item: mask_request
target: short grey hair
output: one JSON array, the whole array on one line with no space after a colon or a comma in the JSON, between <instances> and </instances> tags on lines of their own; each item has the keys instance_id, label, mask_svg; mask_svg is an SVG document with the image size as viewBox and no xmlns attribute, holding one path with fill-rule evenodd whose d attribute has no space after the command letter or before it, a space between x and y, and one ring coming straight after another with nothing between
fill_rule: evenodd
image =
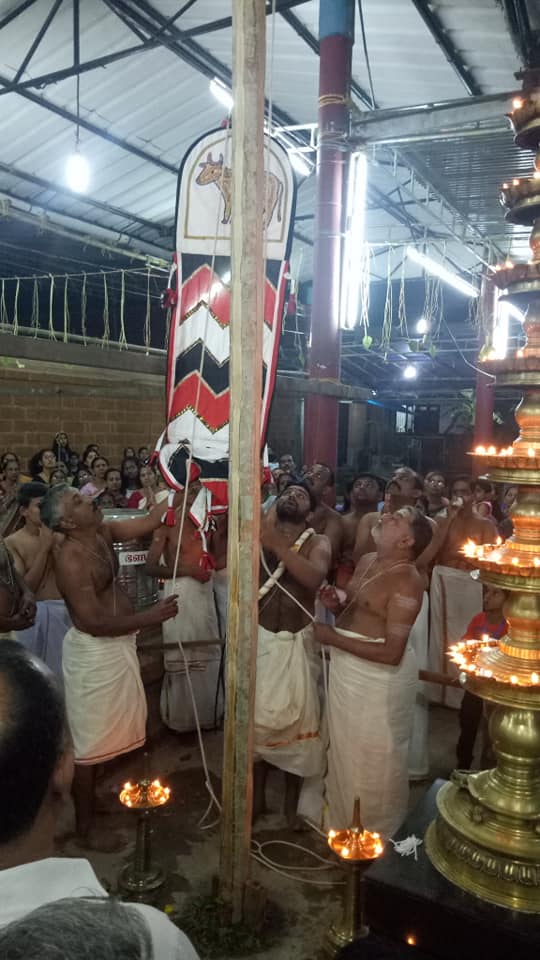
<instances>
[{"instance_id":1,"label":"short grey hair","mask_svg":"<svg viewBox=\"0 0 540 960\"><path fill-rule=\"evenodd\" d=\"M61 522L63 518L63 502L67 493L74 489L67 483L62 483L50 488L41 501L40 510L41 521L48 527L53 530L59 530Z\"/></svg>"},{"instance_id":2,"label":"short grey hair","mask_svg":"<svg viewBox=\"0 0 540 960\"><path fill-rule=\"evenodd\" d=\"M68 898L43 905L0 929L0 956L16 960L119 960L154 960L150 931L145 920L136 908L119 902L112 898L90 898Z\"/></svg>"}]
</instances>

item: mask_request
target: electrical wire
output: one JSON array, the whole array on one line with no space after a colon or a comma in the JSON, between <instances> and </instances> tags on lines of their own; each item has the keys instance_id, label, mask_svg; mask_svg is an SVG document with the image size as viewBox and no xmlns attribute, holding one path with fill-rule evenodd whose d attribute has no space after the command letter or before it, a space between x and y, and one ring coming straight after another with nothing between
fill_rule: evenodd
<instances>
[{"instance_id":1,"label":"electrical wire","mask_svg":"<svg viewBox=\"0 0 540 960\"><path fill-rule=\"evenodd\" d=\"M443 323L461 358L468 367L492 380L496 380L496 376L476 366L467 360L453 334L446 320L443 317Z\"/></svg>"},{"instance_id":2,"label":"electrical wire","mask_svg":"<svg viewBox=\"0 0 540 960\"><path fill-rule=\"evenodd\" d=\"M376 109L376 104L370 61L368 51L365 27L362 4L362 0L358 0L358 8L364 54L367 69L372 109Z\"/></svg>"}]
</instances>

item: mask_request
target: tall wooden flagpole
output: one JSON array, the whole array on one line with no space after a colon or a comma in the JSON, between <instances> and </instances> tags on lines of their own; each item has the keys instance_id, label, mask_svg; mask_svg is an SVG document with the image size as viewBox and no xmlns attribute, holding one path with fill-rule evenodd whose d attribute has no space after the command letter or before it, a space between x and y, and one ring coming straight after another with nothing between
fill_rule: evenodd
<instances>
[{"instance_id":1,"label":"tall wooden flagpole","mask_svg":"<svg viewBox=\"0 0 540 960\"><path fill-rule=\"evenodd\" d=\"M230 378L230 452L228 554L229 594L226 705L223 774L223 808L221 825L220 895L226 905L230 920L237 923L242 917L245 885L249 875L252 803L253 720L258 612L259 526L260 502L260 440L264 290L263 240L264 152L265 4L259 0L233 0L233 89L234 107L232 123L232 272Z\"/></svg>"}]
</instances>

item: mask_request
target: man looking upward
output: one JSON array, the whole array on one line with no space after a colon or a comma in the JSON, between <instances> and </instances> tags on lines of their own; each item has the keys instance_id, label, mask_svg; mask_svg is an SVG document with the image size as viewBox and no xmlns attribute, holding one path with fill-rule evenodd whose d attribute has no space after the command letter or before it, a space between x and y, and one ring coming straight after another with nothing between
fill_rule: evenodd
<instances>
[{"instance_id":1,"label":"man looking upward","mask_svg":"<svg viewBox=\"0 0 540 960\"><path fill-rule=\"evenodd\" d=\"M403 467L396 470L386 487L383 513L392 513L406 506L415 506L418 500L423 494L423 482L421 477L409 468ZM356 563L364 554L373 552L375 548L375 542L371 532L380 519L380 514L376 511L364 515L358 524L353 554Z\"/></svg>"},{"instance_id":2,"label":"man looking upward","mask_svg":"<svg viewBox=\"0 0 540 960\"><path fill-rule=\"evenodd\" d=\"M335 479L333 470L324 463L315 463L306 470L303 479L306 484L312 491L316 501L316 506L310 523L317 534L326 536L330 542L332 550L332 568L336 565L341 552L343 534L341 516L324 502L325 498L335 486Z\"/></svg>"},{"instance_id":3,"label":"man looking upward","mask_svg":"<svg viewBox=\"0 0 540 960\"><path fill-rule=\"evenodd\" d=\"M377 552L363 556L348 584L346 604L341 604L334 587L327 587L322 592L323 603L338 616L335 627L315 623L315 637L331 649L328 702L330 746L328 762L327 795L329 806L329 823L332 827L350 820L355 796L361 796L363 821L367 828L391 837L402 821L407 811L409 740L418 679L418 667L415 654L409 643L409 633L421 608L424 584L414 562L430 542L432 535L430 523L416 508L407 507L380 516L372 530Z\"/></svg>"},{"instance_id":4,"label":"man looking upward","mask_svg":"<svg viewBox=\"0 0 540 960\"><path fill-rule=\"evenodd\" d=\"M264 812L264 794L268 763L286 772L285 813L290 827L294 826L302 778L322 773L323 751L319 731L319 702L317 684L320 662L314 649L311 625L316 592L327 575L331 554L330 545L326 537L315 534L310 521L316 503L310 489L300 483L291 483L277 499L275 508L261 517L261 584L259 592L259 620L255 717L255 753L257 761L254 768L254 817Z\"/></svg>"},{"instance_id":5,"label":"man looking upward","mask_svg":"<svg viewBox=\"0 0 540 960\"><path fill-rule=\"evenodd\" d=\"M348 487L348 492L351 506L349 511L342 516L342 528L343 536L342 549L336 582L338 586L344 587L354 571L353 553L358 527L361 520L366 514L378 513L378 504L383 495L383 483L377 476L369 474L361 474L356 477Z\"/></svg>"},{"instance_id":6,"label":"man looking upward","mask_svg":"<svg viewBox=\"0 0 540 960\"><path fill-rule=\"evenodd\" d=\"M73 790L78 838L85 845L94 849L109 850L118 844L108 835L100 834L93 825L93 805L97 765L142 745L145 741L146 701L136 649L136 633L142 627L157 626L177 614L176 596L172 596L144 611L134 612L131 602L116 580L117 567L112 542L136 539L152 533L161 523L162 507L155 507L147 517L104 523L102 513L93 501L67 485L50 488L41 505L41 518L48 527L63 534L64 540L55 557L58 588L64 598L73 623L64 640L63 667L67 713L74 744L76 766Z\"/></svg>"}]
</instances>

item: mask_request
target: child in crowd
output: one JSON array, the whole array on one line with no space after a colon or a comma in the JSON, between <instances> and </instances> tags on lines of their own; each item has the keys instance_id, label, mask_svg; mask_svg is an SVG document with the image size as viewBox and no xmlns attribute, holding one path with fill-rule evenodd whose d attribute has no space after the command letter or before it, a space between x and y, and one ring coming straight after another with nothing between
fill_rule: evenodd
<instances>
[{"instance_id":1,"label":"child in crowd","mask_svg":"<svg viewBox=\"0 0 540 960\"><path fill-rule=\"evenodd\" d=\"M499 639L507 633L508 625L503 613L503 607L508 592L485 584L483 590L483 610L472 619L467 628L466 638L480 640L486 635L494 639ZM460 734L456 749L458 769L469 769L472 763L475 741L482 716L484 703L481 698L466 690L462 702L459 715ZM486 725L483 734L481 765L486 767L489 761L490 743Z\"/></svg>"}]
</instances>

